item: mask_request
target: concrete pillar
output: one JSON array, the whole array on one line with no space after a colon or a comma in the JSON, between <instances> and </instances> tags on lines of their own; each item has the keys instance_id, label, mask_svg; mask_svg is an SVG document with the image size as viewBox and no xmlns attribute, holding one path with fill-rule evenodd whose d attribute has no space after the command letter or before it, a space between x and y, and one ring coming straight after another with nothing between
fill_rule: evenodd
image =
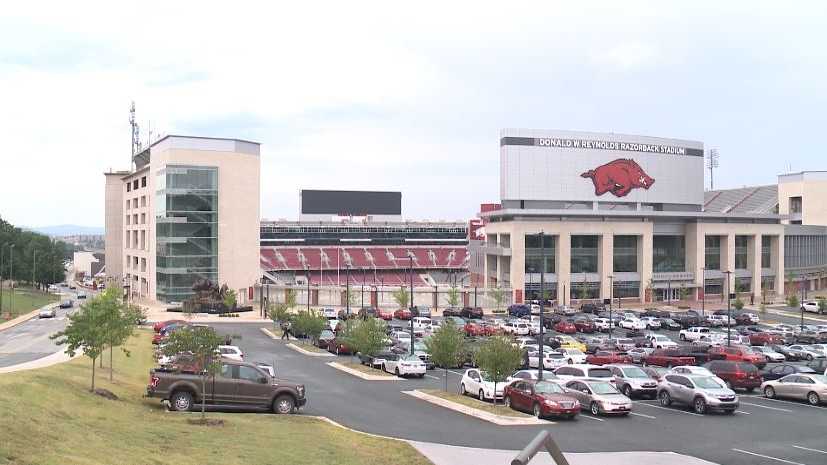
<instances>
[{"instance_id":1,"label":"concrete pillar","mask_svg":"<svg viewBox=\"0 0 827 465\"><path fill-rule=\"evenodd\" d=\"M598 247L599 251L598 256L598 272L600 276L600 299L610 298L611 293L609 276L613 274L613 252L614 248L613 241L613 233L606 233L598 237Z\"/></svg>"},{"instance_id":2,"label":"concrete pillar","mask_svg":"<svg viewBox=\"0 0 827 465\"><path fill-rule=\"evenodd\" d=\"M700 298L699 290L703 288L703 274L702 269L705 265L705 235L701 225L695 223L687 225L685 234L686 254L686 269L694 274L694 282L697 287L692 294L696 300Z\"/></svg>"},{"instance_id":3,"label":"concrete pillar","mask_svg":"<svg viewBox=\"0 0 827 465\"><path fill-rule=\"evenodd\" d=\"M727 282L724 282L723 294L735 292L735 276L734 272L735 268L735 233L731 233L721 236L722 268L722 271L733 271L729 276L729 283L727 288ZM726 275L724 275L724 281L726 281Z\"/></svg>"},{"instance_id":4,"label":"concrete pillar","mask_svg":"<svg viewBox=\"0 0 827 465\"><path fill-rule=\"evenodd\" d=\"M785 281L784 246L784 235L780 233L780 235L773 237L771 243L771 264L775 274L775 292L776 296L785 296L785 291L784 287Z\"/></svg>"},{"instance_id":5,"label":"concrete pillar","mask_svg":"<svg viewBox=\"0 0 827 465\"><path fill-rule=\"evenodd\" d=\"M747 245L748 249L747 258L747 267L750 271L752 278L751 280L752 284L751 291L755 302L761 302L761 235L759 234L749 235Z\"/></svg>"},{"instance_id":6,"label":"concrete pillar","mask_svg":"<svg viewBox=\"0 0 827 465\"><path fill-rule=\"evenodd\" d=\"M512 289L512 298L516 303L516 294L520 291L525 299L525 234L510 234L510 247L512 252L510 260L510 285Z\"/></svg>"},{"instance_id":7,"label":"concrete pillar","mask_svg":"<svg viewBox=\"0 0 827 465\"><path fill-rule=\"evenodd\" d=\"M571 276L570 272L571 266L571 235L567 232L562 232L557 236L556 245L556 254L555 265L556 269L558 302L569 304L570 302Z\"/></svg>"},{"instance_id":8,"label":"concrete pillar","mask_svg":"<svg viewBox=\"0 0 827 465\"><path fill-rule=\"evenodd\" d=\"M640 303L646 303L646 290L653 275L653 256L652 258L653 236L651 229L639 237L637 253L638 253L638 270L640 278Z\"/></svg>"}]
</instances>

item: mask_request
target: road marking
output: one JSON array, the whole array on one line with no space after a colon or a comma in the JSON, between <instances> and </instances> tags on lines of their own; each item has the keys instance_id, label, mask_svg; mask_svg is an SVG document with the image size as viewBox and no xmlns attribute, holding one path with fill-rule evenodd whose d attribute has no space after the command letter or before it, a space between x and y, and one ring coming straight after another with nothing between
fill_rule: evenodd
<instances>
[{"instance_id":1,"label":"road marking","mask_svg":"<svg viewBox=\"0 0 827 465\"><path fill-rule=\"evenodd\" d=\"M821 453L823 454L827 454L827 451L816 449L804 447L802 446L792 445L792 447L799 449L815 452Z\"/></svg>"},{"instance_id":2,"label":"road marking","mask_svg":"<svg viewBox=\"0 0 827 465\"><path fill-rule=\"evenodd\" d=\"M586 414L581 414L580 417L582 418L586 418L603 422L606 420L599 418Z\"/></svg>"},{"instance_id":3,"label":"road marking","mask_svg":"<svg viewBox=\"0 0 827 465\"><path fill-rule=\"evenodd\" d=\"M806 407L818 409L825 409L825 407L806 404L801 403L787 400L766 398L762 396L756 395L742 395L741 398L751 398L782 403L790 404L802 407Z\"/></svg>"},{"instance_id":4,"label":"road marking","mask_svg":"<svg viewBox=\"0 0 827 465\"><path fill-rule=\"evenodd\" d=\"M806 465L801 463L786 460L775 457L764 455L752 452L734 448L731 450L741 453L773 460L793 465Z\"/></svg>"},{"instance_id":5,"label":"road marking","mask_svg":"<svg viewBox=\"0 0 827 465\"><path fill-rule=\"evenodd\" d=\"M791 410L773 407L765 406L757 404L745 402L741 402L741 405L748 405L766 409L785 412L791 413L792 411Z\"/></svg>"},{"instance_id":6,"label":"road marking","mask_svg":"<svg viewBox=\"0 0 827 465\"><path fill-rule=\"evenodd\" d=\"M697 416L704 416L702 415L691 412L686 411L673 408L664 407L657 405L653 405L640 403L640 404L648 407L660 409L665 410L672 412L692 415Z\"/></svg>"},{"instance_id":7,"label":"road marking","mask_svg":"<svg viewBox=\"0 0 827 465\"><path fill-rule=\"evenodd\" d=\"M736 411L735 412L735 413L749 415L751 415L751 413L739 410L738 410Z\"/></svg>"},{"instance_id":8,"label":"road marking","mask_svg":"<svg viewBox=\"0 0 827 465\"><path fill-rule=\"evenodd\" d=\"M458 372L451 370L446 370L450 373L452 373L460 376L464 376L464 373Z\"/></svg>"},{"instance_id":9,"label":"road marking","mask_svg":"<svg viewBox=\"0 0 827 465\"><path fill-rule=\"evenodd\" d=\"M630 412L630 415L638 416L650 419L656 419L656 417L638 413L634 412Z\"/></svg>"},{"instance_id":10,"label":"road marking","mask_svg":"<svg viewBox=\"0 0 827 465\"><path fill-rule=\"evenodd\" d=\"M433 379L440 380L441 378L434 376L426 374L425 373L425 377L427 377Z\"/></svg>"}]
</instances>

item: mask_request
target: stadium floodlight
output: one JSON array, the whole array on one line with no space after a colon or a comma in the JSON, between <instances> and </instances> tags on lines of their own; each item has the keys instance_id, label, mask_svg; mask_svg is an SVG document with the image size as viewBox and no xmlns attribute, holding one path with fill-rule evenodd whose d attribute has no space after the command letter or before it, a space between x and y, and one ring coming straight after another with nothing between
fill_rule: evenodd
<instances>
[{"instance_id":1,"label":"stadium floodlight","mask_svg":"<svg viewBox=\"0 0 827 465\"><path fill-rule=\"evenodd\" d=\"M713 170L719 167L719 153L717 149L711 149L707 154L707 158L706 162L707 168L710 172L710 190L714 190L714 183Z\"/></svg>"}]
</instances>

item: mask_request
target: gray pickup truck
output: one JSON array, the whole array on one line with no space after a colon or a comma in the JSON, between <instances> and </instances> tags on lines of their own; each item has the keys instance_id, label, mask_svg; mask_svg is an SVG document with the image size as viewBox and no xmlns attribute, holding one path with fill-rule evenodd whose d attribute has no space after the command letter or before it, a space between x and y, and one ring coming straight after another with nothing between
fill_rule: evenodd
<instances>
[{"instance_id":1,"label":"gray pickup truck","mask_svg":"<svg viewBox=\"0 0 827 465\"><path fill-rule=\"evenodd\" d=\"M147 389L147 397L159 398L163 401L168 401L171 409L178 411L187 411L198 410L203 396L205 404L223 409L246 410L260 410L283 414L293 413L306 404L305 386L274 378L254 364L222 359L220 371L215 375L207 378L205 391L202 393L202 380L200 375L179 370L154 369L150 370L150 379Z\"/></svg>"}]
</instances>

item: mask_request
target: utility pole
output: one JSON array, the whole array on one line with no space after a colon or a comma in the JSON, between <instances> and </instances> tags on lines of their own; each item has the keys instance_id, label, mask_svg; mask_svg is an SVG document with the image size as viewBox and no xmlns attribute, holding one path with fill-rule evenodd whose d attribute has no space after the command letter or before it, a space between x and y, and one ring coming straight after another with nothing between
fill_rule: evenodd
<instances>
[{"instance_id":1,"label":"utility pole","mask_svg":"<svg viewBox=\"0 0 827 465\"><path fill-rule=\"evenodd\" d=\"M727 317L728 315L727 324L727 347L731 346L731 291L730 276L732 273L732 271L728 270L724 272L727 276Z\"/></svg>"},{"instance_id":2,"label":"utility pole","mask_svg":"<svg viewBox=\"0 0 827 465\"><path fill-rule=\"evenodd\" d=\"M544 320L543 316L544 310L544 281L545 267L544 244L543 242L544 236L543 230L539 233L540 249L540 286L539 290L540 294L539 305L540 329L539 333L538 374L538 378L541 382L543 380L544 358Z\"/></svg>"},{"instance_id":3,"label":"utility pole","mask_svg":"<svg viewBox=\"0 0 827 465\"><path fill-rule=\"evenodd\" d=\"M702 311L701 316L702 320L705 316L704 314L705 310L705 273L706 269L707 268L703 267L701 268L702 274L701 295L701 303L702 307L701 309Z\"/></svg>"},{"instance_id":4,"label":"utility pole","mask_svg":"<svg viewBox=\"0 0 827 465\"><path fill-rule=\"evenodd\" d=\"M614 276L612 275L607 276L610 280L610 287L609 310L609 341L611 342L613 334L613 329L614 323L613 318L613 309L612 305L613 297L613 280Z\"/></svg>"},{"instance_id":5,"label":"utility pole","mask_svg":"<svg viewBox=\"0 0 827 465\"><path fill-rule=\"evenodd\" d=\"M5 248L5 244L0 244L0 314L2 314L3 306L3 253Z\"/></svg>"},{"instance_id":6,"label":"utility pole","mask_svg":"<svg viewBox=\"0 0 827 465\"><path fill-rule=\"evenodd\" d=\"M349 293L350 288L349 277L350 266L351 265L347 264L346 269L346 315L349 320L350 314L350 291Z\"/></svg>"}]
</instances>

